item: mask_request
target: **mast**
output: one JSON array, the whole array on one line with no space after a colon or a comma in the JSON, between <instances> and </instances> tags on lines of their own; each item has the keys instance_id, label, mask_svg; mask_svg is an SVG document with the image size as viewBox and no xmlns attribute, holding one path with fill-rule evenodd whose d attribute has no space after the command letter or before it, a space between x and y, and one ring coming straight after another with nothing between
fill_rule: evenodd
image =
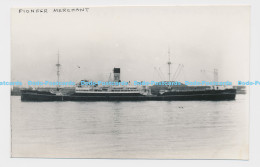
<instances>
[{"instance_id":1,"label":"mast","mask_svg":"<svg viewBox=\"0 0 260 167\"><path fill-rule=\"evenodd\" d=\"M171 81L171 77L170 79L171 73L171 64L172 64L170 60L170 48L168 48L168 51L169 61L167 62L169 71L168 73L169 79L169 83Z\"/></svg>"},{"instance_id":2,"label":"mast","mask_svg":"<svg viewBox=\"0 0 260 167\"><path fill-rule=\"evenodd\" d=\"M58 61L56 65L57 69L57 78L58 86L57 84L57 89L58 91L60 87L59 83L60 77L60 66L61 66L59 62L59 50L57 56L58 54Z\"/></svg>"},{"instance_id":3,"label":"mast","mask_svg":"<svg viewBox=\"0 0 260 167\"><path fill-rule=\"evenodd\" d=\"M218 82L218 69L215 68L214 71L214 82Z\"/></svg>"}]
</instances>

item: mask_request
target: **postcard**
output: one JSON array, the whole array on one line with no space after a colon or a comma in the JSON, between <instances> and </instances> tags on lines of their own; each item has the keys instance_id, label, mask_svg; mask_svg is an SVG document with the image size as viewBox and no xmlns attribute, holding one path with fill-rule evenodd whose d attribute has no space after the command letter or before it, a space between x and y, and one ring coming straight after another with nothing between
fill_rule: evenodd
<instances>
[{"instance_id":1,"label":"postcard","mask_svg":"<svg viewBox=\"0 0 260 167\"><path fill-rule=\"evenodd\" d=\"M1 82L2 85L11 85L11 157L64 158L147 159L230 159L247 160L249 144L249 88L250 6L242 5L229 5L221 6L205 5L203 6L125 6L103 7L57 7L11 8L11 82Z\"/></svg>"}]
</instances>

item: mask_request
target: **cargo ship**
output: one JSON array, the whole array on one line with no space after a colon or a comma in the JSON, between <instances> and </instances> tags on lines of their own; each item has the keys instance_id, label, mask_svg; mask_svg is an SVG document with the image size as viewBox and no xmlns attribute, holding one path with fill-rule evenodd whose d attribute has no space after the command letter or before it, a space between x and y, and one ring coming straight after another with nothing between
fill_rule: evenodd
<instances>
[{"instance_id":1,"label":"cargo ship","mask_svg":"<svg viewBox=\"0 0 260 167\"><path fill-rule=\"evenodd\" d=\"M47 92L35 90L21 90L21 100L24 101L184 101L205 100L212 101L231 100L235 100L236 93L236 89L213 90L184 90L180 91L178 90L172 91L170 90L160 94L155 95L146 93L144 90L139 90L136 88L129 89L127 88L113 88L106 90L85 89L80 90L76 89L74 93L65 95L58 92L57 93L53 92Z\"/></svg>"},{"instance_id":2,"label":"cargo ship","mask_svg":"<svg viewBox=\"0 0 260 167\"><path fill-rule=\"evenodd\" d=\"M236 89L221 88L217 87L213 87L202 89L190 89L190 87L179 89L174 86L168 86L167 89L163 89L153 93L151 86L144 86L142 85L138 86L129 84L125 85L82 85L80 81L72 92L68 93L63 93L61 88L58 86L55 90L53 89L49 91L33 90L25 89L21 90L21 100L24 101L180 101L203 100L217 101L226 100L235 100L236 94ZM120 68L113 68L113 81L119 83L121 82L120 77ZM60 68L59 57L58 55L57 72L58 83L59 82ZM169 68L169 82L170 80L170 69L171 63L169 58L168 64Z\"/></svg>"}]
</instances>

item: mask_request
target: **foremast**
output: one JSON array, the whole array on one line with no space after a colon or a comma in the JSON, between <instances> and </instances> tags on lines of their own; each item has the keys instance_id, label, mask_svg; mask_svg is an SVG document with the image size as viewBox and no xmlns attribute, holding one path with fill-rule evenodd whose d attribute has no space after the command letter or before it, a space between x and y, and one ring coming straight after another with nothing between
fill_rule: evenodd
<instances>
[{"instance_id":1,"label":"foremast","mask_svg":"<svg viewBox=\"0 0 260 167\"><path fill-rule=\"evenodd\" d=\"M168 48L168 51L169 61L167 62L168 66L168 71L169 69L168 74L168 81L171 82L171 63L172 65L170 58L170 48Z\"/></svg>"},{"instance_id":2,"label":"foremast","mask_svg":"<svg viewBox=\"0 0 260 167\"><path fill-rule=\"evenodd\" d=\"M59 85L60 79L60 67L61 65L59 61L59 55L60 57L59 50L57 55L58 57L58 61L56 65L57 69L57 82L58 82L57 86L57 90L61 89L60 88L60 83Z\"/></svg>"}]
</instances>

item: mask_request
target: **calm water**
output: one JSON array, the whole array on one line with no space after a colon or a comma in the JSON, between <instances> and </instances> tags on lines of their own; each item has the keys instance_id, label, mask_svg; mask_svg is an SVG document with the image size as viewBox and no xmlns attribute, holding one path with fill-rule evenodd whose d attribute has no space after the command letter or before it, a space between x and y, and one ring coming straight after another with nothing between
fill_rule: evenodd
<instances>
[{"instance_id":1,"label":"calm water","mask_svg":"<svg viewBox=\"0 0 260 167\"><path fill-rule=\"evenodd\" d=\"M214 158L221 159L226 158L230 159L247 158L248 140L248 107L246 95L238 95L235 101L231 101L213 102L209 101L163 102L61 102L21 102L20 97L12 96L12 109L11 113L12 119L12 157L45 157L68 158L157 158L169 158L174 159L183 158L187 159L194 158L198 158L209 159Z\"/></svg>"}]
</instances>

